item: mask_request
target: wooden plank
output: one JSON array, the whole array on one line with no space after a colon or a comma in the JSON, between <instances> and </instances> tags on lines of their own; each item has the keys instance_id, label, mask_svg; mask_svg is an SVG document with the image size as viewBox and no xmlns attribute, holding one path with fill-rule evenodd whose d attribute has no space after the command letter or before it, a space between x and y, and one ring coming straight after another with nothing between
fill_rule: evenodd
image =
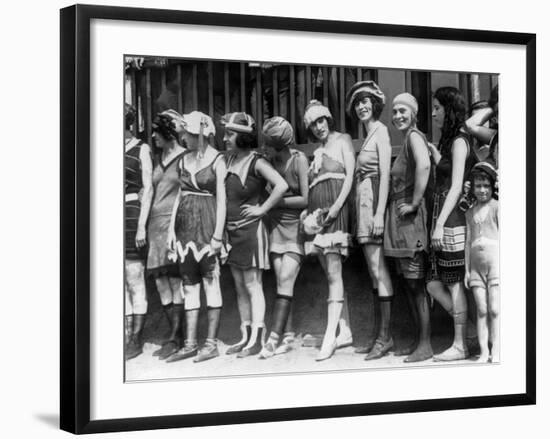
<instances>
[{"instance_id":1,"label":"wooden plank","mask_svg":"<svg viewBox=\"0 0 550 439\"><path fill-rule=\"evenodd\" d=\"M183 79L182 68L181 64L178 64L176 68L178 85L179 86L178 93L178 99L177 103L178 107L178 112L183 115L183 92L184 88L183 83Z\"/></svg>"},{"instance_id":2,"label":"wooden plank","mask_svg":"<svg viewBox=\"0 0 550 439\"><path fill-rule=\"evenodd\" d=\"M145 131L148 145L153 145L152 140L152 98L151 75L151 68L147 68L145 74L146 89L145 104Z\"/></svg>"},{"instance_id":3,"label":"wooden plank","mask_svg":"<svg viewBox=\"0 0 550 439\"><path fill-rule=\"evenodd\" d=\"M166 88L166 70L163 68L160 73L161 73L161 94Z\"/></svg>"},{"instance_id":4,"label":"wooden plank","mask_svg":"<svg viewBox=\"0 0 550 439\"><path fill-rule=\"evenodd\" d=\"M224 102L225 112L227 115L230 111L230 102L229 81L229 65L226 61L224 64Z\"/></svg>"},{"instance_id":5,"label":"wooden plank","mask_svg":"<svg viewBox=\"0 0 550 439\"><path fill-rule=\"evenodd\" d=\"M130 88L131 98L131 104L135 107L136 111L136 116L135 121L132 127L132 131L134 136L136 136L138 132L138 117L137 94L136 71L132 68L130 75L130 79L131 83Z\"/></svg>"},{"instance_id":6,"label":"wooden plank","mask_svg":"<svg viewBox=\"0 0 550 439\"><path fill-rule=\"evenodd\" d=\"M208 85L208 114L213 116L214 114L214 93L213 86L214 88L213 81L213 65L212 61L208 61L207 67Z\"/></svg>"},{"instance_id":7,"label":"wooden plank","mask_svg":"<svg viewBox=\"0 0 550 439\"><path fill-rule=\"evenodd\" d=\"M272 66L273 72L272 79L273 83L272 87L273 93L273 109L272 114L273 116L277 115L281 115L279 113L279 102L278 81L278 66L274 66L273 68Z\"/></svg>"},{"instance_id":8,"label":"wooden plank","mask_svg":"<svg viewBox=\"0 0 550 439\"><path fill-rule=\"evenodd\" d=\"M256 76L256 121L258 146L260 141L261 129L263 122L263 117L262 113L263 105L263 98L261 76L261 69L257 67Z\"/></svg>"},{"instance_id":9,"label":"wooden plank","mask_svg":"<svg viewBox=\"0 0 550 439\"><path fill-rule=\"evenodd\" d=\"M346 133L345 120L345 72L343 66L338 69L339 73L339 101L340 117L339 126L342 133Z\"/></svg>"},{"instance_id":10,"label":"wooden plank","mask_svg":"<svg viewBox=\"0 0 550 439\"><path fill-rule=\"evenodd\" d=\"M327 108L329 105L329 75L327 66L322 68L323 82L323 103Z\"/></svg>"},{"instance_id":11,"label":"wooden plank","mask_svg":"<svg viewBox=\"0 0 550 439\"><path fill-rule=\"evenodd\" d=\"M363 80L362 78L363 78L362 72L362 68L358 67L356 70L357 78L357 82L359 82Z\"/></svg>"},{"instance_id":12,"label":"wooden plank","mask_svg":"<svg viewBox=\"0 0 550 439\"><path fill-rule=\"evenodd\" d=\"M247 111L246 94L246 89L245 74L246 76L245 67L245 63L241 62L240 65L240 106L241 110L239 111L245 112Z\"/></svg>"},{"instance_id":13,"label":"wooden plank","mask_svg":"<svg viewBox=\"0 0 550 439\"><path fill-rule=\"evenodd\" d=\"M289 69L289 84L290 106L290 122L296 133L296 120L295 122L296 114L296 94L295 92L296 88L295 73L294 66L290 64Z\"/></svg>"},{"instance_id":14,"label":"wooden plank","mask_svg":"<svg viewBox=\"0 0 550 439\"><path fill-rule=\"evenodd\" d=\"M311 79L311 67L308 65L305 70L305 74L306 94L306 104L307 106L310 102L312 98L311 97L311 86L312 88Z\"/></svg>"},{"instance_id":15,"label":"wooden plank","mask_svg":"<svg viewBox=\"0 0 550 439\"><path fill-rule=\"evenodd\" d=\"M198 67L196 63L193 63L192 72L192 94L193 110L198 110Z\"/></svg>"}]
</instances>

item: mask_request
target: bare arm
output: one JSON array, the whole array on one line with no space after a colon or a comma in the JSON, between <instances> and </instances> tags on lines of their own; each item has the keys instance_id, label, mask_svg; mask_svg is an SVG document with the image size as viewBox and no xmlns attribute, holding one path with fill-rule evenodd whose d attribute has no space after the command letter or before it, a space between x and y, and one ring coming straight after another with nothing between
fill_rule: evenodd
<instances>
[{"instance_id":1,"label":"bare arm","mask_svg":"<svg viewBox=\"0 0 550 439\"><path fill-rule=\"evenodd\" d=\"M279 204L283 207L297 209L302 209L307 207L308 201L308 194L309 190L308 177L307 173L309 164L307 159L304 155L300 154L297 158L299 179L300 191L300 195L283 198Z\"/></svg>"},{"instance_id":2,"label":"bare arm","mask_svg":"<svg viewBox=\"0 0 550 439\"><path fill-rule=\"evenodd\" d=\"M433 159L434 164L437 165L441 159L441 154L435 145L429 142L427 143L430 154Z\"/></svg>"},{"instance_id":3,"label":"bare arm","mask_svg":"<svg viewBox=\"0 0 550 439\"><path fill-rule=\"evenodd\" d=\"M265 179L271 186L272 190L269 196L261 206L248 206L242 209L243 216L247 217L252 216L259 217L263 216L280 201L284 194L288 190L288 185L279 173L264 159L258 159L255 164L255 171Z\"/></svg>"},{"instance_id":4,"label":"bare arm","mask_svg":"<svg viewBox=\"0 0 550 439\"><path fill-rule=\"evenodd\" d=\"M469 289L470 267L470 257L471 235L471 231L469 215L467 213L466 218L466 229L465 252L465 286Z\"/></svg>"},{"instance_id":5,"label":"bare arm","mask_svg":"<svg viewBox=\"0 0 550 439\"><path fill-rule=\"evenodd\" d=\"M414 208L417 209L420 205L424 195L428 183L430 168L430 161L427 147L421 136L416 133L413 133L410 138L411 148L416 163L415 174L415 183L412 203Z\"/></svg>"},{"instance_id":6,"label":"bare arm","mask_svg":"<svg viewBox=\"0 0 550 439\"><path fill-rule=\"evenodd\" d=\"M472 134L474 136L480 141L485 144L489 143L496 132L496 130L483 126L494 114L493 110L490 108L486 108L480 110L473 115L465 121L465 127L468 133Z\"/></svg>"},{"instance_id":7,"label":"bare arm","mask_svg":"<svg viewBox=\"0 0 550 439\"><path fill-rule=\"evenodd\" d=\"M218 241L221 241L226 219L226 198L225 181L227 170L225 159L223 157L218 160L215 167L216 179L216 223L213 238Z\"/></svg>"},{"instance_id":8,"label":"bare arm","mask_svg":"<svg viewBox=\"0 0 550 439\"><path fill-rule=\"evenodd\" d=\"M139 248L145 246L146 242L146 226L153 198L152 175L152 169L153 169L150 149L147 144L142 144L140 150L141 172L143 189L143 193L141 201L140 215L138 221L138 229L136 235L136 244Z\"/></svg>"},{"instance_id":9,"label":"bare arm","mask_svg":"<svg viewBox=\"0 0 550 439\"><path fill-rule=\"evenodd\" d=\"M467 145L464 139L458 138L453 142L452 149L452 169L451 186L445 200L438 217L435 228L432 234L432 244L436 251L442 248L443 228L450 214L455 207L462 193L465 165L468 150Z\"/></svg>"},{"instance_id":10,"label":"bare arm","mask_svg":"<svg viewBox=\"0 0 550 439\"><path fill-rule=\"evenodd\" d=\"M339 195L330 209L327 216L327 220L336 218L339 212L342 208L347 199L352 187L355 167L355 152L349 135L345 134L338 140L343 142L342 153L344 162L345 176L341 191Z\"/></svg>"},{"instance_id":11,"label":"bare arm","mask_svg":"<svg viewBox=\"0 0 550 439\"><path fill-rule=\"evenodd\" d=\"M409 140L414 159L416 164L415 169L415 180L412 203L404 203L398 206L398 210L400 217L416 211L422 202L429 178L430 168L430 160L427 146L423 138L417 133L412 133Z\"/></svg>"},{"instance_id":12,"label":"bare arm","mask_svg":"<svg viewBox=\"0 0 550 439\"><path fill-rule=\"evenodd\" d=\"M375 215L380 216L383 218L386 207L389 192L390 172L392 148L390 143L390 139L386 128L377 143L377 148L379 160L379 173L380 179L378 199L378 206L377 204Z\"/></svg>"}]
</instances>

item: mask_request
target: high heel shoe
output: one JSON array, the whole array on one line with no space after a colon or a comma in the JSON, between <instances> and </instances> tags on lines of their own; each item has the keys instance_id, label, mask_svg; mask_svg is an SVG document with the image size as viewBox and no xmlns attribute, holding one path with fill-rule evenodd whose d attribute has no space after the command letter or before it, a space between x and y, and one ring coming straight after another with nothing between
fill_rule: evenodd
<instances>
[{"instance_id":1,"label":"high heel shoe","mask_svg":"<svg viewBox=\"0 0 550 439\"><path fill-rule=\"evenodd\" d=\"M318 361L323 361L328 359L331 358L337 348L337 343L335 338L331 343L327 345L324 342L323 344L320 351L315 360Z\"/></svg>"}]
</instances>

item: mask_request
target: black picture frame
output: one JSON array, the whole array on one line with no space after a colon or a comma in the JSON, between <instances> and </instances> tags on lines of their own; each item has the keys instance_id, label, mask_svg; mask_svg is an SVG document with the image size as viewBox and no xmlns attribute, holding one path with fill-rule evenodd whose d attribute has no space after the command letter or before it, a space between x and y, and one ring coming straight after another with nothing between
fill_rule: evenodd
<instances>
[{"instance_id":1,"label":"black picture frame","mask_svg":"<svg viewBox=\"0 0 550 439\"><path fill-rule=\"evenodd\" d=\"M367 415L536 404L536 182L536 34L518 33L306 19L134 8L75 5L61 10L60 33L61 129L61 278L60 423L62 429L76 434L120 431L311 419L315 418L361 416ZM526 216L526 293L526 358L525 393L492 396L406 401L234 412L191 414L123 419L90 420L90 175L90 23L92 19L118 20L317 32L453 41L499 43L526 46L526 143L527 147Z\"/></svg>"}]
</instances>

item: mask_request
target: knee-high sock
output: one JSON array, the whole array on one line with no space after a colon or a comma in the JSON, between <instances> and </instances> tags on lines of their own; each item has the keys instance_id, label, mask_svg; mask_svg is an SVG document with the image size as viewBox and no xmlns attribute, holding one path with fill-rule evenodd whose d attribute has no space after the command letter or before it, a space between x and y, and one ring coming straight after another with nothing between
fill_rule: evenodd
<instances>
[{"instance_id":1,"label":"knee-high sock","mask_svg":"<svg viewBox=\"0 0 550 439\"><path fill-rule=\"evenodd\" d=\"M379 337L387 341L390 337L390 331L389 331L391 316L391 308L392 304L393 296L382 296L384 297L379 297L380 321Z\"/></svg>"},{"instance_id":2,"label":"knee-high sock","mask_svg":"<svg viewBox=\"0 0 550 439\"><path fill-rule=\"evenodd\" d=\"M287 322L287 321L291 307L292 299L290 296L286 296L278 294L276 300L273 315L273 321L271 331L281 336Z\"/></svg>"},{"instance_id":3,"label":"knee-high sock","mask_svg":"<svg viewBox=\"0 0 550 439\"><path fill-rule=\"evenodd\" d=\"M198 308L185 311L186 323L186 334L185 341L193 344L197 344L197 330L199 313L199 309Z\"/></svg>"}]
</instances>

